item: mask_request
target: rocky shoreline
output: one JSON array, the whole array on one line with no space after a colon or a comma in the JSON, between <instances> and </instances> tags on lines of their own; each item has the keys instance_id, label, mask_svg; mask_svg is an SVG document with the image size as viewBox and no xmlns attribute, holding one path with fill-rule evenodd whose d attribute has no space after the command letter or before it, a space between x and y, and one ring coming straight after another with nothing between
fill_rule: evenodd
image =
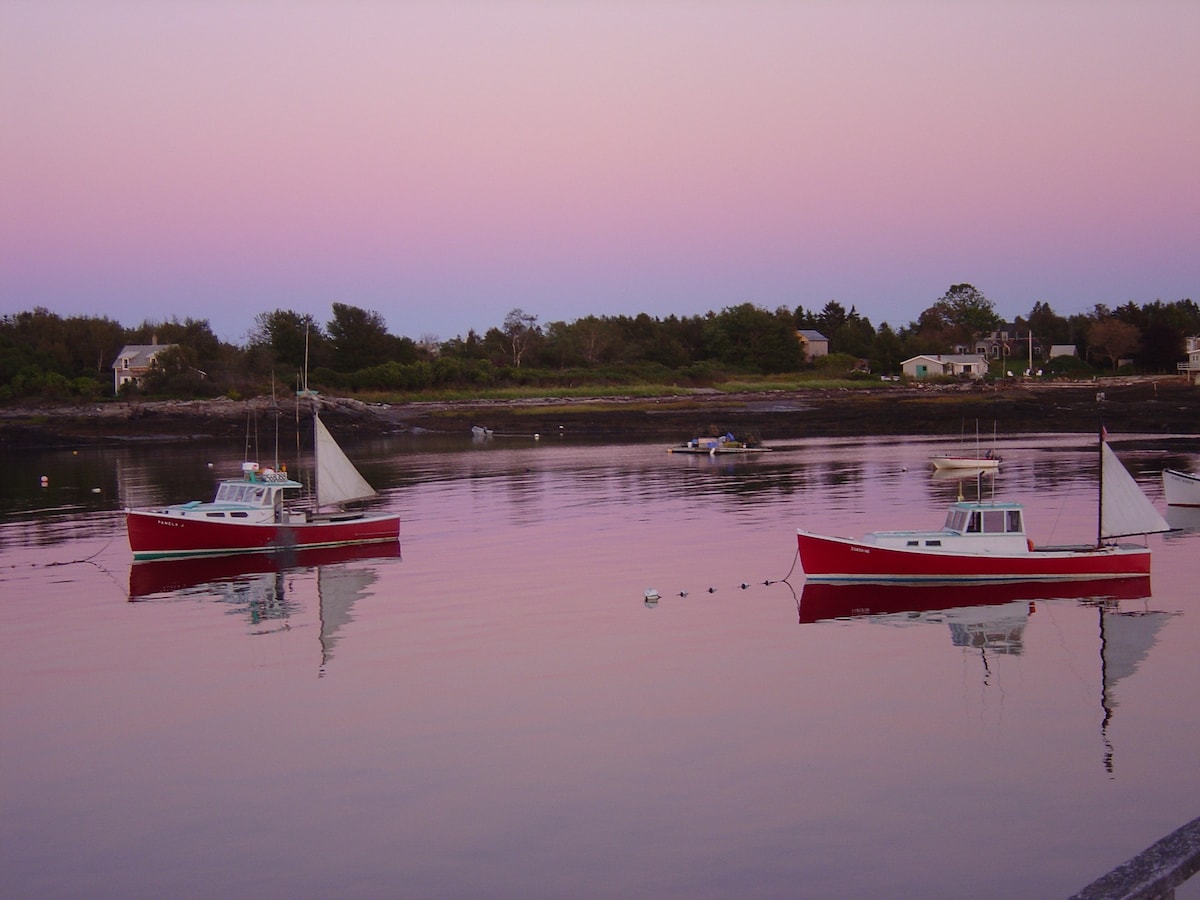
<instances>
[{"instance_id":1,"label":"rocky shoreline","mask_svg":"<svg viewBox=\"0 0 1200 900\"><path fill-rule=\"evenodd\" d=\"M960 434L964 422L978 422L1003 433L1037 431L1092 432L1101 418L1112 433L1200 435L1200 388L1176 377L994 385L883 386L852 390L804 390L725 394L712 391L652 399L615 396L594 400L554 399L376 404L348 398L321 397L322 416L333 428L363 435L411 432L465 433L478 424L501 434L567 434L614 439L660 438L678 442L699 434L729 431L770 441L810 436L863 436ZM111 402L91 405L0 408L0 446L51 447L118 441L228 440L243 435L249 421L272 415L270 397L244 401L224 399L183 401ZM284 421L295 418L294 404L280 404Z\"/></svg>"}]
</instances>

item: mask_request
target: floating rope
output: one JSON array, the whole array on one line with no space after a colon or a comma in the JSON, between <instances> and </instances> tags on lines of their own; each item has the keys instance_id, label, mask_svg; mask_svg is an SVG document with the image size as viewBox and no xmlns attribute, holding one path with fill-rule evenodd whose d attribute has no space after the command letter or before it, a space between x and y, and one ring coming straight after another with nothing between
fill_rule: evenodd
<instances>
[{"instance_id":1,"label":"floating rope","mask_svg":"<svg viewBox=\"0 0 1200 900\"><path fill-rule=\"evenodd\" d=\"M760 583L764 586L768 586L779 583L785 583L792 589L789 579L795 570L799 557L798 547L796 553L793 558L791 566L783 578L774 580L767 579ZM662 596L655 588L648 588L644 594L644 599L648 605L655 605ZM683 599L689 596L689 590L680 590L672 594ZM742 590L748 590L752 585L746 582L742 582L735 586ZM715 586L710 586L706 589L706 593L715 594L719 589ZM796 591L792 590L793 596Z\"/></svg>"}]
</instances>

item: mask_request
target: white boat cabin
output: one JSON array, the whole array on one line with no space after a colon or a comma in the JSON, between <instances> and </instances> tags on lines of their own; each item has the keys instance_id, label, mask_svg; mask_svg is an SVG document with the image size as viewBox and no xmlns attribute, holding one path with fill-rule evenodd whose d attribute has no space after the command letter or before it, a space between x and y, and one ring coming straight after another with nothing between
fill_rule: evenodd
<instances>
[{"instance_id":1,"label":"white boat cabin","mask_svg":"<svg viewBox=\"0 0 1200 900\"><path fill-rule=\"evenodd\" d=\"M285 491L303 489L303 484L290 479L286 472L267 468L260 469L257 463L243 463L243 477L239 479L225 479L220 482L213 500L209 502L197 501L157 508L152 511L161 515L178 516L185 518L228 519L245 524L282 523L305 520L303 513L291 513L284 506Z\"/></svg>"},{"instance_id":2,"label":"white boat cabin","mask_svg":"<svg viewBox=\"0 0 1200 900\"><path fill-rule=\"evenodd\" d=\"M874 532L864 536L863 543L895 549L928 550L948 552L1014 554L1032 550L1025 533L1022 506L1016 503L996 502L958 501L949 508L943 529L936 531L890 531Z\"/></svg>"}]
</instances>

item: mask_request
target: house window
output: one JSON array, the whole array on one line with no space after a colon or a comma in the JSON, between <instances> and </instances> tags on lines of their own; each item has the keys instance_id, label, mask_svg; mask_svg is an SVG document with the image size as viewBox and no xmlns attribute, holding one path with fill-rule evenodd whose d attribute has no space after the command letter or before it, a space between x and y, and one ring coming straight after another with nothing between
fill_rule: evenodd
<instances>
[{"instance_id":1,"label":"house window","mask_svg":"<svg viewBox=\"0 0 1200 900\"><path fill-rule=\"evenodd\" d=\"M122 369L130 369L130 362L129 358L122 358Z\"/></svg>"}]
</instances>

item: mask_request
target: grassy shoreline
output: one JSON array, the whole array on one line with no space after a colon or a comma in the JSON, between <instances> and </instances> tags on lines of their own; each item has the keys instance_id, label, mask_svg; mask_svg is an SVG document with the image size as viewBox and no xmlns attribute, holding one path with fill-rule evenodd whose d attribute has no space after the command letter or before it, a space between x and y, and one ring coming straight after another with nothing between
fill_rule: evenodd
<instances>
[{"instance_id":1,"label":"grassy shoreline","mask_svg":"<svg viewBox=\"0 0 1200 900\"><path fill-rule=\"evenodd\" d=\"M322 396L322 416L342 431L363 435L426 431L463 434L478 423L502 433L547 434L570 430L570 434L619 439L650 437L682 441L699 434L722 431L757 435L766 441L807 436L960 434L965 420L1008 433L1035 431L1092 432L1102 416L1111 432L1192 435L1200 433L1200 389L1177 377L1091 382L934 385L807 383L801 388L754 383L751 390L680 389L676 388L608 391L582 388L568 392L508 391L465 398L450 395L401 398ZM57 446L127 440L227 439L243 432L249 416L271 414L270 397L247 400L165 400L0 408L0 444L11 446ZM283 416L292 419L296 403L290 398L277 404Z\"/></svg>"}]
</instances>

